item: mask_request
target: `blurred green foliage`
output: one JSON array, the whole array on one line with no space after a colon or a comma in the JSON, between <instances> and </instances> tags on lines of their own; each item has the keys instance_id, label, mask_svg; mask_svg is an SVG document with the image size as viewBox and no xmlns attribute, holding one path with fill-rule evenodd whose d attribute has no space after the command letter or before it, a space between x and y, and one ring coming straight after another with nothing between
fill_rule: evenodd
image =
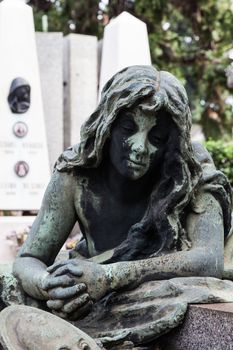
<instances>
[{"instance_id":1,"label":"blurred green foliage","mask_svg":"<svg viewBox=\"0 0 233 350\"><path fill-rule=\"evenodd\" d=\"M153 64L161 69L167 70L174 74L185 84L190 100L191 108L194 122L199 122L202 124L205 136L209 138L217 139L223 137L227 139L232 137L233 117L232 105L227 104L226 100L232 93L227 87L227 81L225 71L227 67L231 62L228 55L228 51L233 47L233 24L232 0L196 0L192 1L180 0L152 0L135 1L135 11L148 25L152 58Z\"/></svg>"},{"instance_id":2,"label":"blurred green foliage","mask_svg":"<svg viewBox=\"0 0 233 350\"><path fill-rule=\"evenodd\" d=\"M168 70L183 82L188 92L194 122L202 123L205 137L215 139L223 138L227 140L232 138L233 118L233 102L229 101L232 93L227 86L226 69L231 63L228 52L233 46L233 0L194 0L190 1L184 0L109 0L108 6L104 5L103 1L93 0L31 0L30 4L34 7L36 29L41 31L41 16L46 13L48 15L50 31L62 31L66 33L73 32L96 35L102 37L103 29L108 20L116 16L124 10L126 10L147 23L153 65L160 69Z\"/></svg>"},{"instance_id":3,"label":"blurred green foliage","mask_svg":"<svg viewBox=\"0 0 233 350\"><path fill-rule=\"evenodd\" d=\"M33 7L34 12L35 26L37 31L42 31L42 16L46 14L48 17L48 31L60 31L65 34L72 33L77 33L91 35L95 35L100 36L103 31L103 26L100 21L98 21L97 17L99 9L99 1L93 0L30 0L29 4Z\"/></svg>"},{"instance_id":4,"label":"blurred green foliage","mask_svg":"<svg viewBox=\"0 0 233 350\"><path fill-rule=\"evenodd\" d=\"M208 140L210 141L205 142L205 146L211 155L214 161L216 168L222 171L228 178L230 182L232 187L233 187L233 142L228 142L228 143L221 140L216 141L212 140Z\"/></svg>"}]
</instances>

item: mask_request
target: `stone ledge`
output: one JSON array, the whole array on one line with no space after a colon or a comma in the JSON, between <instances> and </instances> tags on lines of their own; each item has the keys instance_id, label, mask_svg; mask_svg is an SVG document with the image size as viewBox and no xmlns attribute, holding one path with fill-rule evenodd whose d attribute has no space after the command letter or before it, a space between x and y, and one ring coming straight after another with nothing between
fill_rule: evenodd
<instances>
[{"instance_id":1,"label":"stone ledge","mask_svg":"<svg viewBox=\"0 0 233 350\"><path fill-rule=\"evenodd\" d=\"M165 350L233 350L233 303L220 303L218 304L206 304L190 305L189 307L183 324L161 338L160 350Z\"/></svg>"}]
</instances>

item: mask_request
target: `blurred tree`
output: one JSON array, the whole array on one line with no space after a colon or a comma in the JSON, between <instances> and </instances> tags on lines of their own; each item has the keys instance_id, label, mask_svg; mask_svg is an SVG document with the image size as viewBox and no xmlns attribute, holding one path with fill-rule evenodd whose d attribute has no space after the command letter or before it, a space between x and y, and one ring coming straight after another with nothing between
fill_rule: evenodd
<instances>
[{"instance_id":1,"label":"blurred tree","mask_svg":"<svg viewBox=\"0 0 233 350\"><path fill-rule=\"evenodd\" d=\"M232 138L233 118L233 105L230 97L232 93L227 86L227 79L225 71L231 61L229 57L229 50L233 48L233 9L231 0L196 0L192 1L180 0L136 0L134 8L136 15L147 23L153 64L160 69L168 70L182 80L188 92L194 121L201 123L206 137L216 139L220 137Z\"/></svg>"},{"instance_id":2,"label":"blurred tree","mask_svg":"<svg viewBox=\"0 0 233 350\"><path fill-rule=\"evenodd\" d=\"M29 4L33 7L35 20L36 30L41 31L42 29L42 17L45 13L48 17L49 31L62 31L66 34L71 32L75 32L83 34L95 35L99 35L99 30L102 34L102 25L97 19L99 8L99 1L93 0L48 0L30 0Z\"/></svg>"},{"instance_id":3,"label":"blurred tree","mask_svg":"<svg viewBox=\"0 0 233 350\"><path fill-rule=\"evenodd\" d=\"M195 0L191 1L183 0L87 0L31 0L30 4L34 7L36 26L37 30L41 30L41 16L47 13L49 21L49 31L73 32L96 35L101 37L104 25L112 18L126 10L147 23L153 64L160 69L168 70L175 75L184 83L189 95L194 121L202 124L206 137L216 139L220 137L232 137L233 119L233 100L231 96L233 87L227 86L226 69L232 61L229 57L229 52L233 46L233 7L232 0Z\"/></svg>"}]
</instances>

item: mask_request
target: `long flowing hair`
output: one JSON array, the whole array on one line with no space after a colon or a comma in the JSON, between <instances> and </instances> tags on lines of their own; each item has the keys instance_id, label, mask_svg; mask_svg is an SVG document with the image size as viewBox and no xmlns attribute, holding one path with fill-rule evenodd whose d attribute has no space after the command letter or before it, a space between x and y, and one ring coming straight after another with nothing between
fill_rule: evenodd
<instances>
[{"instance_id":1,"label":"long flowing hair","mask_svg":"<svg viewBox=\"0 0 233 350\"><path fill-rule=\"evenodd\" d=\"M111 126L121 110L143 103L143 99L150 96L150 109L156 112L162 109L171 117L175 125L170 132L165 154L161 167L161 174L159 183L153 189L147 209L142 219L131 227L126 238L114 251L114 255L110 261L131 260L153 255L158 255L166 251L184 249L189 247L189 242L185 231L184 218L184 208L189 204L202 173L200 164L195 158L190 138L191 116L185 89L173 75L164 71L158 71L150 66L134 66L124 69L112 77L103 88L100 102L97 108L81 128L81 142L63 153L56 164L56 168L60 171L67 171L75 167L94 168L99 166L103 158L104 145L111 135Z\"/></svg>"}]
</instances>

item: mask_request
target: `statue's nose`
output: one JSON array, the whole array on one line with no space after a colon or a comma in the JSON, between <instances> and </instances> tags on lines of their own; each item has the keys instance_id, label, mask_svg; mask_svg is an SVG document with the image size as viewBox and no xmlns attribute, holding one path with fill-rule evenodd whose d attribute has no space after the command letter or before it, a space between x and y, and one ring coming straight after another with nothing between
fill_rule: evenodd
<instances>
[{"instance_id":1,"label":"statue's nose","mask_svg":"<svg viewBox=\"0 0 233 350\"><path fill-rule=\"evenodd\" d=\"M146 155L147 153L147 141L145 135L144 136L142 132L141 134L138 134L135 138L131 148L134 153L136 157L136 158L140 158Z\"/></svg>"}]
</instances>

